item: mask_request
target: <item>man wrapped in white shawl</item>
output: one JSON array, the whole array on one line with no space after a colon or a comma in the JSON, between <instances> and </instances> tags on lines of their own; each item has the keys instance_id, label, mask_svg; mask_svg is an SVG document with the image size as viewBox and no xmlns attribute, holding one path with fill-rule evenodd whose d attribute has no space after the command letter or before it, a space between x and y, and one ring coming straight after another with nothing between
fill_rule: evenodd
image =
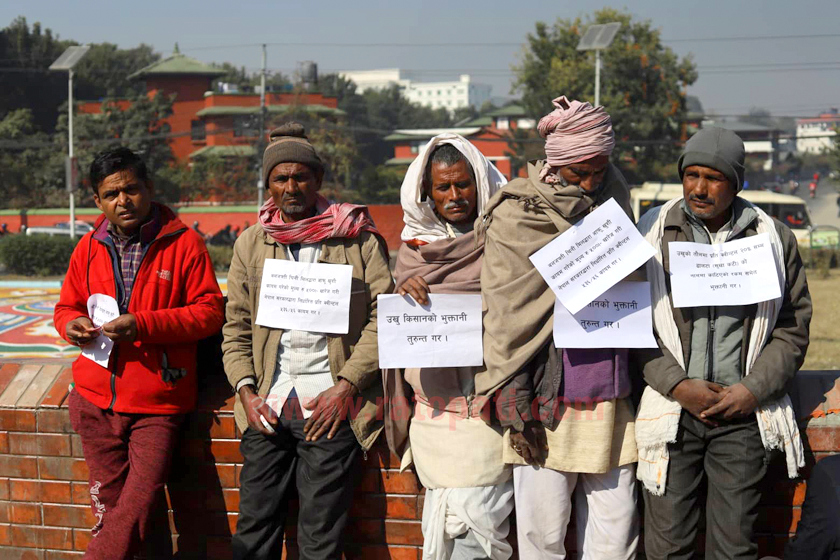
<instances>
[{"instance_id":1,"label":"man wrapped in white shawl","mask_svg":"<svg viewBox=\"0 0 840 560\"><path fill-rule=\"evenodd\" d=\"M475 377L487 374L484 367L449 367L383 371L386 399L386 434L392 450L401 458L404 469L411 461L426 491L422 521L424 560L482 558L501 560L511 557L512 549L507 540L509 515L513 506L513 490L509 466L504 463L502 431L487 421L487 396L475 394ZM484 250L483 237L473 235L474 222L494 193L507 182L502 174L477 148L460 135L445 133L432 138L409 168L400 191L405 225L395 271L397 292L426 305L429 293L479 294L481 263ZM409 407L407 395L413 392L414 404Z\"/></svg>"}]
</instances>

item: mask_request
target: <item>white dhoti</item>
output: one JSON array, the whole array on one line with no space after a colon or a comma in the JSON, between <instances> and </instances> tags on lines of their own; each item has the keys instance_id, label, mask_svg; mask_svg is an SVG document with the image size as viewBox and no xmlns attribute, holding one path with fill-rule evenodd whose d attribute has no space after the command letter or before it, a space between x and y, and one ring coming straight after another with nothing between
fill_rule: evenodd
<instances>
[{"instance_id":1,"label":"white dhoti","mask_svg":"<svg viewBox=\"0 0 840 560\"><path fill-rule=\"evenodd\" d=\"M580 560L630 560L636 557L639 529L635 483L635 463L618 467L602 474L561 472L546 468L535 468L531 466L514 466L514 479L518 547L520 560L563 560L567 558L564 542L571 514L573 493L575 498L577 550Z\"/></svg>"},{"instance_id":2,"label":"white dhoti","mask_svg":"<svg viewBox=\"0 0 840 560\"><path fill-rule=\"evenodd\" d=\"M508 560L512 554L512 548L506 539L509 531L509 516L513 507L513 483L509 480L492 486L426 489L422 521L422 529L424 536L423 560L444 560L460 558L488 558L494 560ZM458 552L459 545L475 550Z\"/></svg>"}]
</instances>

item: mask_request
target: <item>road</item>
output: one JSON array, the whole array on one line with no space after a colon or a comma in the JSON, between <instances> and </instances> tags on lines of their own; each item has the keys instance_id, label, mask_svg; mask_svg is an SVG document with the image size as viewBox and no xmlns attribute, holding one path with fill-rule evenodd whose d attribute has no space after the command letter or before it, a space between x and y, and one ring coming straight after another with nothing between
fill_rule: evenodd
<instances>
[{"instance_id":1,"label":"road","mask_svg":"<svg viewBox=\"0 0 840 560\"><path fill-rule=\"evenodd\" d=\"M837 192L836 184L828 181L821 181L818 189L816 198L811 200L808 196L808 185L804 183L800 186L798 195L806 201L814 225L828 225L840 227L840 217L838 217Z\"/></svg>"}]
</instances>

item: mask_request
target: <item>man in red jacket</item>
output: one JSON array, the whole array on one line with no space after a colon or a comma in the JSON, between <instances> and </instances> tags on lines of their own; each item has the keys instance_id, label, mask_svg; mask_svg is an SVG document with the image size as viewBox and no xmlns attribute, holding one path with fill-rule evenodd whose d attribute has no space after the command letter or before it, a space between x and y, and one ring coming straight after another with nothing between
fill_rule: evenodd
<instances>
[{"instance_id":1,"label":"man in red jacket","mask_svg":"<svg viewBox=\"0 0 840 560\"><path fill-rule=\"evenodd\" d=\"M73 253L54 316L55 329L71 344L84 348L102 333L114 342L107 368L82 355L72 364L75 387L68 398L72 427L81 437L84 455L90 472L90 490L93 512L98 519L85 558L132 558L149 531L148 519L166 479L183 417L196 405L196 342L218 331L224 322L223 300L204 242L165 206L152 202L153 186L143 161L128 148L115 148L99 154L90 167L90 181L96 206L103 212L92 231L82 238ZM114 297L119 307L120 316L96 328L88 315L87 300L95 293Z\"/></svg>"}]
</instances>

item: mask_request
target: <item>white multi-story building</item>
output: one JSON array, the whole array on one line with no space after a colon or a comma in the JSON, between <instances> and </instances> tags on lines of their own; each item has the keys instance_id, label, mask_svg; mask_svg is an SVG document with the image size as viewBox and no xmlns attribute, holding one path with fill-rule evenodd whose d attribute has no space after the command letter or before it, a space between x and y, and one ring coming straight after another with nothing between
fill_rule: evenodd
<instances>
[{"instance_id":1,"label":"white multi-story building","mask_svg":"<svg viewBox=\"0 0 840 560\"><path fill-rule=\"evenodd\" d=\"M491 96L491 86L473 82L468 74L461 75L458 81L434 82L424 82L414 81L398 69L385 69L381 70L353 71L341 71L338 75L355 82L359 93L372 89L383 89L395 84L399 86L408 100L415 103L435 109L443 108L451 112L457 109L470 106L480 108Z\"/></svg>"},{"instance_id":2,"label":"white multi-story building","mask_svg":"<svg viewBox=\"0 0 840 560\"><path fill-rule=\"evenodd\" d=\"M840 124L840 115L835 108L831 112L822 114L817 117L797 119L796 124L796 150L801 153L821 153L834 148L835 144L836 129Z\"/></svg>"}]
</instances>

